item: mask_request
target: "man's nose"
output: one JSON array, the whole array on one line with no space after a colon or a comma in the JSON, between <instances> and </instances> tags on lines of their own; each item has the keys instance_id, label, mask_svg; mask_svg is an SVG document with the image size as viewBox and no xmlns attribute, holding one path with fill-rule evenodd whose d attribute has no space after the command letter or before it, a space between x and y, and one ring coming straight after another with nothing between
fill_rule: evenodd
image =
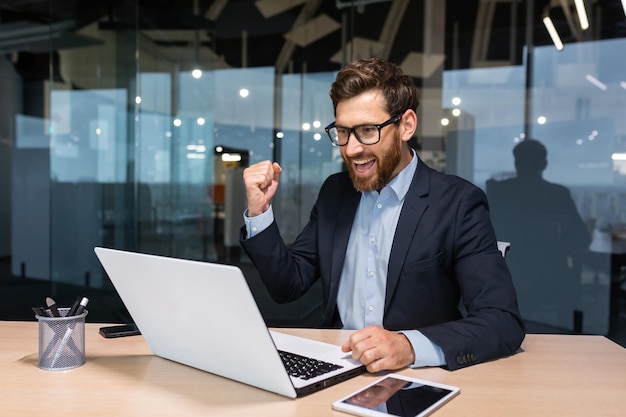
<instances>
[{"instance_id":1,"label":"man's nose","mask_svg":"<svg viewBox=\"0 0 626 417\"><path fill-rule=\"evenodd\" d=\"M358 154L362 152L363 150L363 144L356 138L356 134L354 131L350 131L352 132L349 132L348 141L346 145L344 146L346 154L347 155L349 156Z\"/></svg>"}]
</instances>

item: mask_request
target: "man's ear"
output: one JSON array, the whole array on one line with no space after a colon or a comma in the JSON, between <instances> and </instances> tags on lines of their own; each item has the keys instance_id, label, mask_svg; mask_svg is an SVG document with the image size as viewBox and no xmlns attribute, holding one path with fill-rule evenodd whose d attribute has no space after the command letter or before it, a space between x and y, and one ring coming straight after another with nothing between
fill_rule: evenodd
<instances>
[{"instance_id":1,"label":"man's ear","mask_svg":"<svg viewBox=\"0 0 626 417\"><path fill-rule=\"evenodd\" d=\"M418 123L417 116L414 111L409 109L404 114L400 122L401 134L401 139L407 143L413 136L417 129Z\"/></svg>"}]
</instances>

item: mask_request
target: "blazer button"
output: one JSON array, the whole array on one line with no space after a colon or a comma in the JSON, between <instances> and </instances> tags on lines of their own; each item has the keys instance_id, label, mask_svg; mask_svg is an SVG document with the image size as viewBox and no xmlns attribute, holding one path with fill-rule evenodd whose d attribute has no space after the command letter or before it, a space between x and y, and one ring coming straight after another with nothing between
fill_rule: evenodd
<instances>
[{"instance_id":1,"label":"blazer button","mask_svg":"<svg viewBox=\"0 0 626 417\"><path fill-rule=\"evenodd\" d=\"M470 360L473 362L477 361L476 360L476 355L473 353L471 353L470 356Z\"/></svg>"}]
</instances>

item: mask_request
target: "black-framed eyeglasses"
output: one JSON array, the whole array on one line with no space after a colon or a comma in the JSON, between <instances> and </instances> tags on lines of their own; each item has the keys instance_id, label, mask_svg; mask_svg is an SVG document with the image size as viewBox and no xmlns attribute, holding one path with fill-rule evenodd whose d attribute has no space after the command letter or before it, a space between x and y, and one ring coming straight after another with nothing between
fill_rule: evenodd
<instances>
[{"instance_id":1,"label":"black-framed eyeglasses","mask_svg":"<svg viewBox=\"0 0 626 417\"><path fill-rule=\"evenodd\" d=\"M351 128L340 126L336 126L334 122L328 125L325 129L332 144L336 146L344 146L348 143L350 134L353 133L357 140L364 145L372 145L378 143L381 137L380 133L382 128L388 125L397 123L401 120L403 113L398 113L386 121L380 124L367 124L356 126Z\"/></svg>"}]
</instances>

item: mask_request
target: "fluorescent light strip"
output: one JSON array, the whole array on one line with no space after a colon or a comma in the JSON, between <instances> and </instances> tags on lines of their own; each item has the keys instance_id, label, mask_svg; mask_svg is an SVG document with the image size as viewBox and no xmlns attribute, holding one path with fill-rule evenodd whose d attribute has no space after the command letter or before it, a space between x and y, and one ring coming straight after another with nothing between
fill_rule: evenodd
<instances>
[{"instance_id":1,"label":"fluorescent light strip","mask_svg":"<svg viewBox=\"0 0 626 417\"><path fill-rule=\"evenodd\" d=\"M557 31L550 17L548 16L547 16L543 18L543 22L557 50L559 50L559 51L563 49L563 44Z\"/></svg>"},{"instance_id":2,"label":"fluorescent light strip","mask_svg":"<svg viewBox=\"0 0 626 417\"><path fill-rule=\"evenodd\" d=\"M586 11L585 9L584 0L574 0L580 24L582 30L585 30L589 28L589 23Z\"/></svg>"},{"instance_id":3,"label":"fluorescent light strip","mask_svg":"<svg viewBox=\"0 0 626 417\"><path fill-rule=\"evenodd\" d=\"M591 75L589 74L588 73L585 77L587 81L588 81L596 86L600 89L604 91L608 90L607 89L607 86Z\"/></svg>"},{"instance_id":4,"label":"fluorescent light strip","mask_svg":"<svg viewBox=\"0 0 626 417\"><path fill-rule=\"evenodd\" d=\"M223 153L221 157L222 161L227 162L237 162L241 161L242 158L240 154L235 154Z\"/></svg>"},{"instance_id":5,"label":"fluorescent light strip","mask_svg":"<svg viewBox=\"0 0 626 417\"><path fill-rule=\"evenodd\" d=\"M626 153L613 153L612 156L612 160L617 161L626 161Z\"/></svg>"}]
</instances>

